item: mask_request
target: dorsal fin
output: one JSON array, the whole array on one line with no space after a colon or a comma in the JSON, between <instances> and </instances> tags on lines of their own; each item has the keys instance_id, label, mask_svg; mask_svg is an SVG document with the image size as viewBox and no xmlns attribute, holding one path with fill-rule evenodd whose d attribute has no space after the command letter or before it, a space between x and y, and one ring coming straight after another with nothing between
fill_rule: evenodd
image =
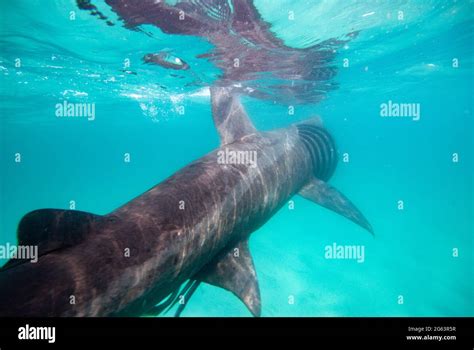
<instances>
[{"instance_id":1,"label":"dorsal fin","mask_svg":"<svg viewBox=\"0 0 474 350\"><path fill-rule=\"evenodd\" d=\"M41 209L30 212L21 219L17 230L18 242L18 246L38 246L38 257L59 249L75 245L83 241L90 232L91 224L101 218L102 216L80 211L72 210L48 209ZM9 260L1 269L8 269L28 261L30 261L18 258Z\"/></svg>"},{"instance_id":2,"label":"dorsal fin","mask_svg":"<svg viewBox=\"0 0 474 350\"><path fill-rule=\"evenodd\" d=\"M25 215L20 221L17 232L19 245L37 245L40 256L63 247L75 245L83 241L86 236L90 233L90 227L93 221L95 221L102 216L85 212L73 210L47 209L39 209L31 212Z\"/></svg>"},{"instance_id":3,"label":"dorsal fin","mask_svg":"<svg viewBox=\"0 0 474 350\"><path fill-rule=\"evenodd\" d=\"M257 131L248 116L237 95L232 92L232 88L228 87L211 87L210 90L211 94L212 112L214 123L220 136L221 144L229 144L247 135L255 133Z\"/></svg>"},{"instance_id":4,"label":"dorsal fin","mask_svg":"<svg viewBox=\"0 0 474 350\"><path fill-rule=\"evenodd\" d=\"M261 310L260 293L256 274L252 259L248 247L248 241L238 243L235 249L230 250L228 253L210 264L199 274L198 279L202 281L227 290L234 294L244 303L254 316L260 316Z\"/></svg>"}]
</instances>

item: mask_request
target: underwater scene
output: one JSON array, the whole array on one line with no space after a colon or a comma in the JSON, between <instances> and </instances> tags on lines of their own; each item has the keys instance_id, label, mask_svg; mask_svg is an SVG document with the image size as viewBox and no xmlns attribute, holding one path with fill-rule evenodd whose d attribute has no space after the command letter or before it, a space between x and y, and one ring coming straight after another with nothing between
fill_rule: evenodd
<instances>
[{"instance_id":1,"label":"underwater scene","mask_svg":"<svg viewBox=\"0 0 474 350\"><path fill-rule=\"evenodd\" d=\"M1 0L0 8L0 266L0 316L269 317L474 316L473 203L474 2L470 0L203 0L173 1L133 0Z\"/></svg>"}]
</instances>

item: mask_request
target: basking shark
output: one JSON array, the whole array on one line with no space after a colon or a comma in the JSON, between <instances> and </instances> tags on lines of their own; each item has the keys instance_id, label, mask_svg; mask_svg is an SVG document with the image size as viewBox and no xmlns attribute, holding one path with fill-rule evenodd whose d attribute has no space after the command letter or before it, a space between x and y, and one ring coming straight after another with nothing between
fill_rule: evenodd
<instances>
[{"instance_id":1,"label":"basking shark","mask_svg":"<svg viewBox=\"0 0 474 350\"><path fill-rule=\"evenodd\" d=\"M24 216L18 225L18 245L38 246L39 258L37 263L10 260L0 271L0 316L107 316L157 314L179 302L178 315L201 282L224 288L236 295L256 317L261 314L261 302L257 275L249 249L248 241L251 234L265 223L296 194L338 213L373 233L372 227L357 208L343 195L327 183L336 169L337 153L333 138L318 119L312 119L271 131L257 131L246 113L238 95L230 87L211 87L212 114L220 139L220 147L188 165L156 186L107 215L98 215L74 210L42 209L31 212ZM248 153L257 155L251 164L245 161ZM229 154L235 157L221 157Z\"/></svg>"}]
</instances>

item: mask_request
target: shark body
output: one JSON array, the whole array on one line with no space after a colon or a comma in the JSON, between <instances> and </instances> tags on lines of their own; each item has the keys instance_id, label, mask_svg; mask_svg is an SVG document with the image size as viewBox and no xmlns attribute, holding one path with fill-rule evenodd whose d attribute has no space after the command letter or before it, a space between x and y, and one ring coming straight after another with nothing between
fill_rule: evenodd
<instances>
[{"instance_id":1,"label":"shark body","mask_svg":"<svg viewBox=\"0 0 474 350\"><path fill-rule=\"evenodd\" d=\"M211 92L213 118L221 140L220 147L192 163L148 191L107 215L96 215L79 211L48 209L36 210L24 216L18 227L18 240L20 245L38 245L40 258L37 264L12 260L0 270L0 316L99 316L157 314L179 301L178 315L201 282L209 283L234 293L256 317L261 314L261 301L257 277L248 246L249 235L272 217L291 197L298 193L308 199L337 212L372 232L370 224L351 202L327 183L336 167L337 153L333 139L318 120L310 120L281 129L263 132L256 130L236 95L228 87L212 87ZM255 151L257 156L253 166L236 162L223 163L218 161L220 153L224 151L239 154Z\"/></svg>"}]
</instances>

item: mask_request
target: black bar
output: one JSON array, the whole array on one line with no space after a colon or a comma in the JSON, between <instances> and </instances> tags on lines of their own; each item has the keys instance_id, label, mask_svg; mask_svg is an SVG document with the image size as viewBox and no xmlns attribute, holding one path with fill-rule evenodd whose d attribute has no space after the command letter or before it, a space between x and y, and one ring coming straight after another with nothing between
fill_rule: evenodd
<instances>
[{"instance_id":1,"label":"black bar","mask_svg":"<svg viewBox=\"0 0 474 350\"><path fill-rule=\"evenodd\" d=\"M0 349L5 350L42 345L47 348L55 347L62 348L67 345L93 346L104 340L109 344L117 344L122 345L144 339L153 343L163 337L170 336L181 338L187 336L221 336L252 335L277 337L282 336L310 336L328 340L334 344L351 342L355 344L369 342L387 346L395 344L417 347L424 346L431 348L439 346L445 348L454 349L463 346L468 349L474 349L474 333L473 318L35 318L31 319L19 318L0 318ZM55 343L50 344L45 340L18 340L19 328L28 325L32 327L55 327ZM456 339L437 340L423 339L419 340L407 339L407 336L425 336L428 335L455 336ZM448 332L445 327L456 327Z\"/></svg>"}]
</instances>

